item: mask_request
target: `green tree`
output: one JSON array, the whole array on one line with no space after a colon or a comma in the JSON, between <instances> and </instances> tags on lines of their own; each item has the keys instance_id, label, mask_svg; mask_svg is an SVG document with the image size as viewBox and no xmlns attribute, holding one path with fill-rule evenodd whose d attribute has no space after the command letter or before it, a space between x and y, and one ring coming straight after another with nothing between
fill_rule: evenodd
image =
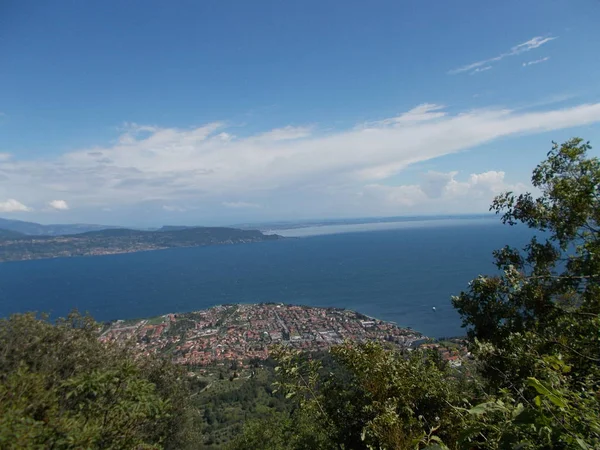
<instances>
[{"instance_id":1,"label":"green tree","mask_svg":"<svg viewBox=\"0 0 600 450\"><path fill-rule=\"evenodd\" d=\"M600 161L596 158L587 158L586 153L591 147L580 139L572 139L559 146L555 143L547 159L533 170L532 185L541 191L541 196L535 198L529 193L516 196L509 192L496 197L491 208L502 215L502 222L512 225L522 223L538 232L522 252L508 246L495 252L496 265L503 273L497 276L481 276L471 282L469 290L454 298L453 302L462 317L471 339L496 346L499 351L505 351L506 355L490 362L504 373L509 366L513 373L511 379L523 378L530 375L534 365L527 361L530 352L523 352L524 364L512 359L515 355L509 352L513 345L521 345L519 336L529 332L529 338L538 343L541 354L559 352L574 366L574 375L580 376L598 371L598 316L600 311ZM489 372L489 377L502 383L503 375Z\"/></svg>"},{"instance_id":2,"label":"green tree","mask_svg":"<svg viewBox=\"0 0 600 450\"><path fill-rule=\"evenodd\" d=\"M324 371L320 361L312 359L302 352L283 348L276 351L280 380L276 385L285 392L287 397L297 399L299 410L312 420L305 426L312 430L310 435L322 437L311 447L317 449L339 448L352 449L412 449L457 442L461 431L460 425L466 416L458 405L467 406L462 397L473 388L464 384L464 378L460 372L453 371L440 358L438 352L420 351L402 353L375 343L354 344L348 343L331 349L332 361ZM297 445L291 448L302 448Z\"/></svg>"},{"instance_id":3,"label":"green tree","mask_svg":"<svg viewBox=\"0 0 600 450\"><path fill-rule=\"evenodd\" d=\"M251 420L246 423L242 433L225 447L229 450L245 450L254 449L277 450L305 450L332 449L339 448L332 441L327 439L320 427L316 426L315 418L309 415L308 410L304 409L298 409L290 415L275 413L266 418L258 420Z\"/></svg>"},{"instance_id":4,"label":"green tree","mask_svg":"<svg viewBox=\"0 0 600 450\"><path fill-rule=\"evenodd\" d=\"M491 208L502 215L502 221L510 225L523 224L533 229L536 233L524 250L507 247L495 252L496 265L502 273L495 276L481 276L471 282L469 290L452 299L467 329L480 370L490 389L490 401L476 411L485 427L478 435L490 441L490 432L495 426L496 444L511 439L533 448L542 443L549 448L567 448L575 444L580 448L600 448L600 409L599 405L600 369L600 160L586 156L591 146L580 139L572 139L560 145L554 144L546 159L533 170L532 183L542 194L536 198L530 193L517 196L509 192L496 197ZM502 433L491 417L506 417Z\"/></svg>"},{"instance_id":5,"label":"green tree","mask_svg":"<svg viewBox=\"0 0 600 450\"><path fill-rule=\"evenodd\" d=\"M38 318L33 313L12 315L9 319L0 319L0 448L105 448L120 449L143 448L184 448L197 438L186 400L188 396L185 375L180 369L166 362L151 357L138 359L127 346L99 343L99 326L90 318L74 313L52 325L45 317Z\"/></svg>"}]
</instances>

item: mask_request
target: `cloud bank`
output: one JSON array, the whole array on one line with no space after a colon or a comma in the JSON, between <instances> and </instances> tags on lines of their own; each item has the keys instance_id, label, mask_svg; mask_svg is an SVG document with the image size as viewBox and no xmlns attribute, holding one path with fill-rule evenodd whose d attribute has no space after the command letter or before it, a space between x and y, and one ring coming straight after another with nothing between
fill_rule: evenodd
<instances>
[{"instance_id":1,"label":"cloud bank","mask_svg":"<svg viewBox=\"0 0 600 450\"><path fill-rule=\"evenodd\" d=\"M503 172L488 172L471 175L467 181L459 181L455 172L426 174L420 184L391 185L389 179L413 164L464 151L503 137L544 132L600 122L600 102L559 109L532 112L504 109L476 110L450 113L440 104L423 104L397 116L363 123L345 130L321 131L312 126L278 128L244 136L235 136L225 123L216 122L185 129L132 124L126 124L113 144L63 154L53 159L21 160L15 157L0 161L0 212L24 211L49 205L58 210L71 209L71 214L81 208L98 211L154 204L157 211L180 212L216 208L240 213L253 210L276 215L276 209L286 207L291 211L310 211L312 215L326 215L341 207L356 214L394 212L397 205L418 205L423 202L488 195L505 185Z\"/></svg>"}]
</instances>

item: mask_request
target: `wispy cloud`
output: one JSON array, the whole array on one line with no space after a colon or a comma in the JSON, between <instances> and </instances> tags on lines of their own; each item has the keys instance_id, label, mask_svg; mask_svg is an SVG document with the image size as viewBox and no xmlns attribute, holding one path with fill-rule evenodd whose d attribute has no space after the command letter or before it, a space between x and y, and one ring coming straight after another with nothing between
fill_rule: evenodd
<instances>
[{"instance_id":1,"label":"wispy cloud","mask_svg":"<svg viewBox=\"0 0 600 450\"><path fill-rule=\"evenodd\" d=\"M261 134L256 137L260 140L264 140L281 141L299 139L307 137L311 134L312 127L298 127L288 126L286 127L272 130Z\"/></svg>"},{"instance_id":2,"label":"wispy cloud","mask_svg":"<svg viewBox=\"0 0 600 450\"><path fill-rule=\"evenodd\" d=\"M555 94L544 97L532 102L526 102L522 104L517 105L512 109L515 111L520 111L538 109L542 107L547 107L551 105L555 105L569 101L572 101L583 96L577 93L570 93L566 92L566 93Z\"/></svg>"},{"instance_id":3,"label":"wispy cloud","mask_svg":"<svg viewBox=\"0 0 600 450\"><path fill-rule=\"evenodd\" d=\"M424 103L394 117L381 119L347 129L308 132L304 127L264 130L242 137L231 135L225 140L222 135L229 131L224 124L216 122L190 129L149 127L140 134L122 131L132 139L115 139L114 143L36 160L21 159L16 155L0 164L0 199L14 199L1 204L0 211L27 211L30 206L41 211L47 203L60 199L70 206L76 205L74 219L87 210L96 212L107 206L117 210L139 207L158 216L166 211L186 210L185 214L203 215L224 208L237 209L249 214L279 216L289 214L319 216L356 212L379 214L395 213L393 203L378 203L358 194L379 189L372 186L389 184L390 179L411 165L464 151L505 137L545 132L600 122L600 103L531 111L491 107L481 110L450 111L438 104ZM440 183L450 183L448 174L441 176L431 175L430 184L393 190L395 198L420 199L424 192L429 199L434 198Z\"/></svg>"},{"instance_id":4,"label":"wispy cloud","mask_svg":"<svg viewBox=\"0 0 600 450\"><path fill-rule=\"evenodd\" d=\"M523 63L522 66L525 67L537 64L542 63L549 60L551 58L547 57L546 57L526 62Z\"/></svg>"},{"instance_id":5,"label":"wispy cloud","mask_svg":"<svg viewBox=\"0 0 600 450\"><path fill-rule=\"evenodd\" d=\"M429 103L423 103L408 111L400 114L395 117L388 118L381 120L364 123L357 127L359 129L387 126L393 126L408 125L438 119L444 117L447 113L442 110L446 107L444 105Z\"/></svg>"},{"instance_id":6,"label":"wispy cloud","mask_svg":"<svg viewBox=\"0 0 600 450\"><path fill-rule=\"evenodd\" d=\"M489 66L479 67L477 68L470 73L472 75L476 73L483 72L487 71L492 69L492 66L487 65Z\"/></svg>"},{"instance_id":7,"label":"wispy cloud","mask_svg":"<svg viewBox=\"0 0 600 450\"><path fill-rule=\"evenodd\" d=\"M19 212L24 212L31 211L33 210L22 203L14 199L9 199L3 202L0 202L0 212L4 213Z\"/></svg>"},{"instance_id":8,"label":"wispy cloud","mask_svg":"<svg viewBox=\"0 0 600 450\"><path fill-rule=\"evenodd\" d=\"M470 72L478 68L484 67L508 57L518 55L535 49L557 38L558 37L550 37L536 36L536 37L512 47L510 50L494 57L479 61L451 70L448 73L452 75L466 72Z\"/></svg>"}]
</instances>

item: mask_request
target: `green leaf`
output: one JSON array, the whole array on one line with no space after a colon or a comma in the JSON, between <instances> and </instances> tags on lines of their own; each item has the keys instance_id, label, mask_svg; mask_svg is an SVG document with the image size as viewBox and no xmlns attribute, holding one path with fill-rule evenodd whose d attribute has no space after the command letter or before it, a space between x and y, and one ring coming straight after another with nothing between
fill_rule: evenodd
<instances>
[{"instance_id":1,"label":"green leaf","mask_svg":"<svg viewBox=\"0 0 600 450\"><path fill-rule=\"evenodd\" d=\"M512 413L512 417L513 419L519 416L524 410L525 409L522 403L519 403L513 411Z\"/></svg>"},{"instance_id":2,"label":"green leaf","mask_svg":"<svg viewBox=\"0 0 600 450\"><path fill-rule=\"evenodd\" d=\"M538 380L536 378L530 377L527 381L528 385L535 388L538 393L546 397L554 404L562 408L566 408L567 406L566 402L561 398L560 399L559 394L551 390L545 386Z\"/></svg>"},{"instance_id":3,"label":"green leaf","mask_svg":"<svg viewBox=\"0 0 600 450\"><path fill-rule=\"evenodd\" d=\"M469 414L478 416L483 414L489 412L504 410L505 408L495 402L485 402L487 403L482 403L468 410Z\"/></svg>"}]
</instances>

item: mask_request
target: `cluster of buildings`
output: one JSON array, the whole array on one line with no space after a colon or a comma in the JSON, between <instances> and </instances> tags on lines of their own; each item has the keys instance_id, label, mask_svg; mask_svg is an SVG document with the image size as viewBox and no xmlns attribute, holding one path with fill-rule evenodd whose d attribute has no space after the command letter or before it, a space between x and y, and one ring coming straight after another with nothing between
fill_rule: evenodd
<instances>
[{"instance_id":1,"label":"cluster of buildings","mask_svg":"<svg viewBox=\"0 0 600 450\"><path fill-rule=\"evenodd\" d=\"M454 338L449 340L440 342L430 342L424 343L419 346L420 349L433 349L440 353L441 358L449 363L450 366L456 368L461 367L464 360L472 357L467 348L467 342L461 338Z\"/></svg>"},{"instance_id":2,"label":"cluster of buildings","mask_svg":"<svg viewBox=\"0 0 600 450\"><path fill-rule=\"evenodd\" d=\"M401 328L391 323L381 321L347 310L278 304L246 304L217 306L207 310L180 314L167 314L158 318L133 321L116 321L106 326L101 335L103 341L119 341L132 340L137 348L144 354L157 353L170 354L175 362L188 365L208 365L215 362L234 361L246 361L254 359L266 359L269 355L269 349L275 344L282 344L310 351L323 350L347 340L358 342L372 340L390 342L402 347L410 347L423 341L424 337L415 331Z\"/></svg>"}]
</instances>

